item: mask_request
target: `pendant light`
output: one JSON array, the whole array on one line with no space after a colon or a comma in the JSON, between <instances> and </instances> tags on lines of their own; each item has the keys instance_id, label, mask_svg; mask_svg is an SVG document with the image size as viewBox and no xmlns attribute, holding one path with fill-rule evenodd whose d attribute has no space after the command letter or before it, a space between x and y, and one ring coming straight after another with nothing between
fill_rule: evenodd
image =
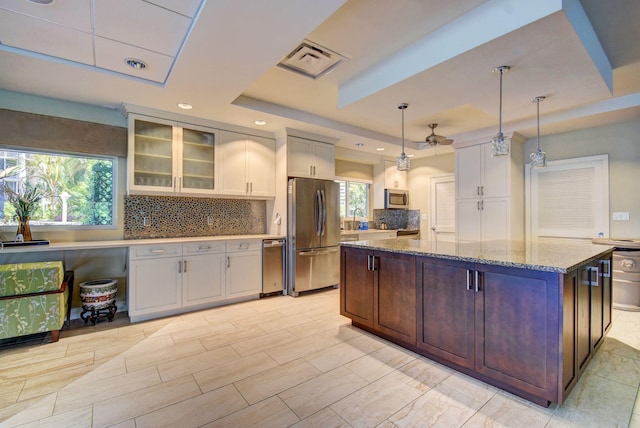
<instances>
[{"instance_id":1,"label":"pendant light","mask_svg":"<svg viewBox=\"0 0 640 428\"><path fill-rule=\"evenodd\" d=\"M545 99L545 96L538 96L531 99L531 102L535 102L537 106L537 149L535 153L530 154L531 163L531 167L536 168L541 168L546 167L546 153L540 149L540 118L539 103Z\"/></svg>"},{"instance_id":2,"label":"pendant light","mask_svg":"<svg viewBox=\"0 0 640 428\"><path fill-rule=\"evenodd\" d=\"M491 156L500 156L509 154L509 146L510 138L503 135L502 130L502 82L503 74L511 68L507 65L503 65L493 69L493 72L500 72L500 92L499 115L499 131L497 135L492 139L491 148Z\"/></svg>"},{"instance_id":3,"label":"pendant light","mask_svg":"<svg viewBox=\"0 0 640 428\"><path fill-rule=\"evenodd\" d=\"M397 106L402 112L402 151L401 155L397 158L396 165L397 170L402 171L408 171L410 168L410 160L405 153L404 148L404 139L405 141L404 132L404 110L408 107L408 103L402 103Z\"/></svg>"}]
</instances>

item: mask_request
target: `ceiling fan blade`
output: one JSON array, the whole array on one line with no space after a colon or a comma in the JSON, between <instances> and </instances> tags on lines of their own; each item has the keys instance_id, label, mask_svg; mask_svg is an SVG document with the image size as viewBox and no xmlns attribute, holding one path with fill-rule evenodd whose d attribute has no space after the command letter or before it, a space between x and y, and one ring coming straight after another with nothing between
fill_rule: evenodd
<instances>
[{"instance_id":1,"label":"ceiling fan blade","mask_svg":"<svg viewBox=\"0 0 640 428\"><path fill-rule=\"evenodd\" d=\"M438 141L438 144L443 145L450 145L455 141L452 139L443 138L445 139Z\"/></svg>"}]
</instances>

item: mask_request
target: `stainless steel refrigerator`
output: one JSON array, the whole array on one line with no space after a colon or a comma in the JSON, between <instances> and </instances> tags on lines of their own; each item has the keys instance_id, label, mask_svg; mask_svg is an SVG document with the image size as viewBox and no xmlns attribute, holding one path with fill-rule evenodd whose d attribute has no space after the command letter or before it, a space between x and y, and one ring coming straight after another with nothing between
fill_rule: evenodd
<instances>
[{"instance_id":1,"label":"stainless steel refrigerator","mask_svg":"<svg viewBox=\"0 0 640 428\"><path fill-rule=\"evenodd\" d=\"M301 292L338 285L340 269L339 245L340 231L339 208L339 186L335 181L298 178L291 178L288 183L288 255L289 271L287 289L288 294L296 296Z\"/></svg>"}]
</instances>

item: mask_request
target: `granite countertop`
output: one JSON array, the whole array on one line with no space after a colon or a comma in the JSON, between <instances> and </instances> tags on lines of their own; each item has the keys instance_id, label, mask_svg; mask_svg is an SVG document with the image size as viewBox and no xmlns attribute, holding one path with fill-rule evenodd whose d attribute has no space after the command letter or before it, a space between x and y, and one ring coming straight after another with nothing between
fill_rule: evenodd
<instances>
[{"instance_id":1,"label":"granite countertop","mask_svg":"<svg viewBox=\"0 0 640 428\"><path fill-rule=\"evenodd\" d=\"M452 242L437 242L426 240L403 240L387 239L370 241L351 241L340 243L346 247L365 248L407 254L494 265L560 273L567 273L597 258L610 251L613 247L588 243L545 243L514 241Z\"/></svg>"},{"instance_id":2,"label":"granite countertop","mask_svg":"<svg viewBox=\"0 0 640 428\"><path fill-rule=\"evenodd\" d=\"M398 230L396 229L380 229L368 228L370 229L362 230L358 229L350 230L341 230L340 233L342 235L365 234L369 233L386 232L393 232Z\"/></svg>"},{"instance_id":3,"label":"granite countertop","mask_svg":"<svg viewBox=\"0 0 640 428\"><path fill-rule=\"evenodd\" d=\"M282 239L286 236L267 234L254 234L250 235L225 235L190 237L162 238L109 240L91 241L57 242L53 241L46 245L3 248L0 253L22 252L57 251L87 249L114 248L123 248L144 245L158 245L177 244L210 241L226 241L250 239Z\"/></svg>"}]
</instances>

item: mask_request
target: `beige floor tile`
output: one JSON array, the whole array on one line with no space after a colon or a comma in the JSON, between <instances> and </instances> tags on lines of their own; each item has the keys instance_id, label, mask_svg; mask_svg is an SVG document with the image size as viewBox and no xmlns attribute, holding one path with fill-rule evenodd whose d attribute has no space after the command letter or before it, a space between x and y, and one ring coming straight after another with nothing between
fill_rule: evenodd
<instances>
[{"instance_id":1,"label":"beige floor tile","mask_svg":"<svg viewBox=\"0 0 640 428\"><path fill-rule=\"evenodd\" d=\"M300 384L323 373L304 360L297 360L292 362L270 369L249 377L235 383L235 386L249 404L254 404L267 398Z\"/></svg>"},{"instance_id":2,"label":"beige floor tile","mask_svg":"<svg viewBox=\"0 0 640 428\"><path fill-rule=\"evenodd\" d=\"M246 356L267 350L271 348L293 342L300 338L285 330L281 330L275 332L261 335L232 345L237 352L242 356Z\"/></svg>"},{"instance_id":3,"label":"beige floor tile","mask_svg":"<svg viewBox=\"0 0 640 428\"><path fill-rule=\"evenodd\" d=\"M617 428L620 426L613 422L605 420L595 415L587 413L569 405L563 405L554 411L551 419L546 427L551 428Z\"/></svg>"},{"instance_id":4,"label":"beige floor tile","mask_svg":"<svg viewBox=\"0 0 640 428\"><path fill-rule=\"evenodd\" d=\"M263 324L282 319L282 314L274 310L270 310L272 311L256 312L246 316L240 317L235 317L231 322L236 328L241 329L245 329L249 328L253 326L258 326L262 327Z\"/></svg>"},{"instance_id":5,"label":"beige floor tile","mask_svg":"<svg viewBox=\"0 0 640 428\"><path fill-rule=\"evenodd\" d=\"M329 348L337 343L336 341L319 336L315 336L313 337L307 337L288 343L278 346L272 347L266 350L269 355L280 364L283 364Z\"/></svg>"},{"instance_id":6,"label":"beige floor tile","mask_svg":"<svg viewBox=\"0 0 640 428\"><path fill-rule=\"evenodd\" d=\"M241 358L230 345L222 348L218 348L213 350L200 353L165 363L159 364L157 367L161 377L164 382L218 366Z\"/></svg>"},{"instance_id":7,"label":"beige floor tile","mask_svg":"<svg viewBox=\"0 0 640 428\"><path fill-rule=\"evenodd\" d=\"M638 389L609 379L588 373L585 373L574 388L567 398L565 404L575 407L582 411L595 415L609 421L614 422L622 426L626 426L628 424L634 405Z\"/></svg>"},{"instance_id":8,"label":"beige floor tile","mask_svg":"<svg viewBox=\"0 0 640 428\"><path fill-rule=\"evenodd\" d=\"M197 340L183 343L176 345L168 335L166 341L159 339L158 342L162 342L159 347L157 343L149 344L150 341L156 342L156 339L148 339L132 348L122 354L125 358L127 371L131 372L175 360L206 351L203 345Z\"/></svg>"},{"instance_id":9,"label":"beige floor tile","mask_svg":"<svg viewBox=\"0 0 640 428\"><path fill-rule=\"evenodd\" d=\"M62 427L69 428L84 428L92 426L92 406L89 405L61 414L44 418L26 425L21 425L21 428L33 427L44 428L58 428Z\"/></svg>"},{"instance_id":10,"label":"beige floor tile","mask_svg":"<svg viewBox=\"0 0 640 428\"><path fill-rule=\"evenodd\" d=\"M635 359L616 353L601 349L594 356L587 368L588 373L594 374L637 388L640 386L640 359Z\"/></svg>"},{"instance_id":11,"label":"beige floor tile","mask_svg":"<svg viewBox=\"0 0 640 428\"><path fill-rule=\"evenodd\" d=\"M540 409L529 406L520 401L512 399L501 394L496 394L474 415L470 419L465 425L482 427L492 425L496 426L515 427L540 428L545 427L551 418L550 414Z\"/></svg>"},{"instance_id":12,"label":"beige floor tile","mask_svg":"<svg viewBox=\"0 0 640 428\"><path fill-rule=\"evenodd\" d=\"M128 394L151 386L160 384L161 380L156 368L151 366L150 368L123 375L114 376L106 379L102 382L97 382L90 378L82 378L64 388L58 392L58 397L55 408L55 414L62 413L72 410L78 406L82 406L101 401Z\"/></svg>"},{"instance_id":13,"label":"beige floor tile","mask_svg":"<svg viewBox=\"0 0 640 428\"><path fill-rule=\"evenodd\" d=\"M449 377L453 375L454 371L444 366L421 357L397 369L401 373L406 377L404 381L423 393L435 387Z\"/></svg>"},{"instance_id":14,"label":"beige floor tile","mask_svg":"<svg viewBox=\"0 0 640 428\"><path fill-rule=\"evenodd\" d=\"M632 358L636 360L640 360L640 346L636 345L630 344L628 339L622 338L617 338L607 337L604 342L599 352L602 351L606 351L614 353L625 357Z\"/></svg>"},{"instance_id":15,"label":"beige floor tile","mask_svg":"<svg viewBox=\"0 0 640 428\"><path fill-rule=\"evenodd\" d=\"M370 337L382 342L382 340L359 329L353 326L349 323L328 329L321 332L320 336L329 338L333 338L337 339L341 341L348 341L357 337L364 336Z\"/></svg>"},{"instance_id":16,"label":"beige floor tile","mask_svg":"<svg viewBox=\"0 0 640 428\"><path fill-rule=\"evenodd\" d=\"M22 379L28 377L36 377L46 375L53 372L76 367L80 365L94 364L94 353L92 351L84 353L66 357L57 353L50 359L43 359L37 362L31 362L18 366L14 366L10 369L4 369L0 370L0 379Z\"/></svg>"},{"instance_id":17,"label":"beige floor tile","mask_svg":"<svg viewBox=\"0 0 640 428\"><path fill-rule=\"evenodd\" d=\"M285 391L279 394L280 398L302 419L307 417L330 405L365 386L369 383L344 367L340 367Z\"/></svg>"},{"instance_id":18,"label":"beige floor tile","mask_svg":"<svg viewBox=\"0 0 640 428\"><path fill-rule=\"evenodd\" d=\"M178 344L191 341L195 339L205 339L212 335L217 334L231 333L238 330L231 322L222 322L214 324L207 323L206 324L179 331L175 331L170 333L174 343Z\"/></svg>"},{"instance_id":19,"label":"beige floor tile","mask_svg":"<svg viewBox=\"0 0 640 428\"><path fill-rule=\"evenodd\" d=\"M200 388L190 375L182 378L158 384L145 388L140 388L132 392L121 394L107 400L95 402L93 408L93 425L97 427L113 425L163 408L201 394Z\"/></svg>"},{"instance_id":20,"label":"beige floor tile","mask_svg":"<svg viewBox=\"0 0 640 428\"><path fill-rule=\"evenodd\" d=\"M174 333L187 331L191 329L195 329L201 327L206 327L210 325L210 324L204 316L200 315L185 319L178 316L174 318L162 328L158 330L154 333L154 338L162 335L166 335Z\"/></svg>"},{"instance_id":21,"label":"beige floor tile","mask_svg":"<svg viewBox=\"0 0 640 428\"><path fill-rule=\"evenodd\" d=\"M308 323L302 324L296 326L286 327L290 332L301 338L316 336L324 331L350 323L349 320L340 316L332 315Z\"/></svg>"},{"instance_id":22,"label":"beige floor tile","mask_svg":"<svg viewBox=\"0 0 640 428\"><path fill-rule=\"evenodd\" d=\"M300 419L277 397L272 397L211 423L203 426L205 428L223 427L227 428L232 427L239 427L281 428L289 426Z\"/></svg>"},{"instance_id":23,"label":"beige floor tile","mask_svg":"<svg viewBox=\"0 0 640 428\"><path fill-rule=\"evenodd\" d=\"M222 364L218 365L213 368L197 372L193 376L204 393L233 383L270 369L275 368L278 364L272 358L265 353L260 353L254 354Z\"/></svg>"},{"instance_id":24,"label":"beige floor tile","mask_svg":"<svg viewBox=\"0 0 640 428\"><path fill-rule=\"evenodd\" d=\"M284 328L290 328L296 326L302 325L313 322L313 319L306 315L302 313L303 314L295 314L287 316L280 316L280 318L260 323L259 326L267 332L273 332L281 330Z\"/></svg>"},{"instance_id":25,"label":"beige floor tile","mask_svg":"<svg viewBox=\"0 0 640 428\"><path fill-rule=\"evenodd\" d=\"M201 344L208 350L210 350L242 342L249 339L261 337L267 333L263 329L257 326L253 326L249 328L240 330L233 327L233 329L228 331L224 331L212 334L200 339Z\"/></svg>"},{"instance_id":26,"label":"beige floor tile","mask_svg":"<svg viewBox=\"0 0 640 428\"><path fill-rule=\"evenodd\" d=\"M109 426L109 428L136 428L135 421L135 419L130 419L126 421L125 421Z\"/></svg>"},{"instance_id":27,"label":"beige floor tile","mask_svg":"<svg viewBox=\"0 0 640 428\"><path fill-rule=\"evenodd\" d=\"M368 381L372 382L380 378L394 370L416 359L412 354L391 346L385 346L349 363L344 366Z\"/></svg>"},{"instance_id":28,"label":"beige floor tile","mask_svg":"<svg viewBox=\"0 0 640 428\"><path fill-rule=\"evenodd\" d=\"M330 408L326 408L291 426L291 428L320 428L318 427L327 428L352 428L352 426L343 419Z\"/></svg>"},{"instance_id":29,"label":"beige floor tile","mask_svg":"<svg viewBox=\"0 0 640 428\"><path fill-rule=\"evenodd\" d=\"M244 399L232 385L230 385L207 393L195 396L175 404L168 406L147 414L140 416L135 419L135 427L140 428L149 427L153 428L166 427L179 427L183 428L192 427L199 427L208 423L216 420L248 406Z\"/></svg>"},{"instance_id":30,"label":"beige floor tile","mask_svg":"<svg viewBox=\"0 0 640 428\"><path fill-rule=\"evenodd\" d=\"M374 427L420 396L422 391L405 383L406 376L400 372L394 371L337 402L331 405L331 409L353 426L362 427Z\"/></svg>"},{"instance_id":31,"label":"beige floor tile","mask_svg":"<svg viewBox=\"0 0 640 428\"><path fill-rule=\"evenodd\" d=\"M5 411L9 412L0 418L2 420L2 427L14 427L33 422L49 417L53 414L55 402L56 402L56 393L53 393L46 396L24 401L16 404L0 411L0 416Z\"/></svg>"},{"instance_id":32,"label":"beige floor tile","mask_svg":"<svg viewBox=\"0 0 640 428\"><path fill-rule=\"evenodd\" d=\"M93 364L82 363L77 366L54 371L43 375L28 378L19 396L19 400L24 400L48 394L53 393L63 388L91 371L95 368Z\"/></svg>"},{"instance_id":33,"label":"beige floor tile","mask_svg":"<svg viewBox=\"0 0 640 428\"><path fill-rule=\"evenodd\" d=\"M634 414L636 413L632 414L631 419L629 424L629 428L640 428L640 414Z\"/></svg>"}]
</instances>

